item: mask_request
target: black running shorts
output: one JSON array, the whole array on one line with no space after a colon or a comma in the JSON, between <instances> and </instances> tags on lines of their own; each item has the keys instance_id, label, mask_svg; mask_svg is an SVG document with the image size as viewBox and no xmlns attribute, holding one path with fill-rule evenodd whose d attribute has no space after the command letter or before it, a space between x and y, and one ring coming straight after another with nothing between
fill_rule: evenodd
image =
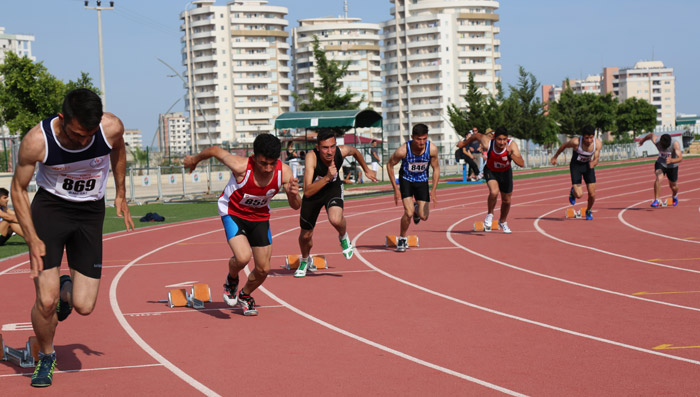
<instances>
[{"instance_id":1,"label":"black running shorts","mask_svg":"<svg viewBox=\"0 0 700 397\"><path fill-rule=\"evenodd\" d=\"M231 215L222 216L222 221L225 230L227 241L236 236L243 235L247 238L251 247L264 247L272 244L271 230L270 227L269 220L261 221L253 221L247 220Z\"/></svg>"},{"instance_id":2,"label":"black running shorts","mask_svg":"<svg viewBox=\"0 0 700 397\"><path fill-rule=\"evenodd\" d=\"M580 185L583 180L587 184L596 183L595 170L596 169L590 168L590 163L586 162L580 162L575 160L570 163L570 170L572 185Z\"/></svg>"},{"instance_id":3,"label":"black running shorts","mask_svg":"<svg viewBox=\"0 0 700 397\"><path fill-rule=\"evenodd\" d=\"M327 213L330 207L337 206L344 209L344 193L342 184L338 184L321 195L317 194L309 198L303 196L300 213L300 227L304 230L313 230L321 209L325 207Z\"/></svg>"},{"instance_id":4,"label":"black running shorts","mask_svg":"<svg viewBox=\"0 0 700 397\"><path fill-rule=\"evenodd\" d=\"M44 258L44 269L60 267L65 246L66 255L69 267L88 277L97 279L101 278L102 260L102 231L105 213L105 207L104 198L98 201L78 202L67 201L48 192L43 189L39 189L31 204L32 219L38 236L44 243L46 247L46 254Z\"/></svg>"},{"instance_id":5,"label":"black running shorts","mask_svg":"<svg viewBox=\"0 0 700 397\"><path fill-rule=\"evenodd\" d=\"M673 182L677 182L678 176L678 168L680 167L664 167L660 164L657 162L655 162L655 170L661 170L663 174L667 177L669 181Z\"/></svg>"},{"instance_id":6,"label":"black running shorts","mask_svg":"<svg viewBox=\"0 0 700 397\"><path fill-rule=\"evenodd\" d=\"M421 201L430 202L430 190L429 185L427 181L419 182L414 182L408 181L402 178L399 178L399 189L401 194L401 198L403 199L411 197L414 197L416 201Z\"/></svg>"},{"instance_id":7,"label":"black running shorts","mask_svg":"<svg viewBox=\"0 0 700 397\"><path fill-rule=\"evenodd\" d=\"M512 193L513 189L513 179L512 168L505 171L499 172L494 172L489 168L484 166L484 178L487 182L491 180L495 180L498 182L499 192L507 194Z\"/></svg>"}]
</instances>

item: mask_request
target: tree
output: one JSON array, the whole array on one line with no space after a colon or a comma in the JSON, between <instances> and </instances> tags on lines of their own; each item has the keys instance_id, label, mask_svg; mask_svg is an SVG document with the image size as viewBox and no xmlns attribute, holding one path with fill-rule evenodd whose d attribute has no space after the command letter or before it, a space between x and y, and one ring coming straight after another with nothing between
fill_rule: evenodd
<instances>
[{"instance_id":1,"label":"tree","mask_svg":"<svg viewBox=\"0 0 700 397\"><path fill-rule=\"evenodd\" d=\"M612 95L611 93L604 95L587 94L593 96L593 100L589 107L594 119L593 124L597 131L601 133L613 130L615 125L618 102Z\"/></svg>"},{"instance_id":2,"label":"tree","mask_svg":"<svg viewBox=\"0 0 700 397\"><path fill-rule=\"evenodd\" d=\"M629 131L632 131L632 140L641 132L654 130L657 124L657 111L656 107L652 105L645 100L632 97L618 105L617 110L616 130L615 133L617 140L627 140L623 137L628 136Z\"/></svg>"},{"instance_id":3,"label":"tree","mask_svg":"<svg viewBox=\"0 0 700 397\"><path fill-rule=\"evenodd\" d=\"M97 95L101 95L101 91L96 87L94 85L91 78L88 73L81 71L81 76L75 81L70 80L65 86L65 93L67 94L69 91L80 88L86 88L91 90L97 94Z\"/></svg>"},{"instance_id":4,"label":"tree","mask_svg":"<svg viewBox=\"0 0 700 397\"><path fill-rule=\"evenodd\" d=\"M595 120L591 112L590 105L591 100L589 96L593 94L575 94L569 85L567 80L566 89L563 90L558 101L551 103L550 110L551 115L557 123L560 133L564 134L570 137L576 136L581 134L584 126L589 125L595 125Z\"/></svg>"},{"instance_id":5,"label":"tree","mask_svg":"<svg viewBox=\"0 0 700 397\"><path fill-rule=\"evenodd\" d=\"M548 128L550 125L546 120L544 112L544 106L536 95L540 85L535 76L520 66L518 83L518 87L509 86L510 92L510 96L517 106L515 110L515 118L510 121L509 130L512 135L518 138L526 140L526 152L529 151L529 141L531 140L539 144L549 143L556 138L555 132Z\"/></svg>"},{"instance_id":6,"label":"tree","mask_svg":"<svg viewBox=\"0 0 700 397\"><path fill-rule=\"evenodd\" d=\"M460 109L454 104L449 104L447 110L450 121L457 134L463 137L474 127L483 132L486 128L490 127L488 113L488 104L485 95L480 92L474 81L474 76L470 72L467 87L467 92L463 97L466 103L466 109Z\"/></svg>"},{"instance_id":7,"label":"tree","mask_svg":"<svg viewBox=\"0 0 700 397\"><path fill-rule=\"evenodd\" d=\"M12 135L18 133L22 136L43 119L60 112L64 97L69 89L84 87L99 92L92 84L91 79L87 73L81 73L81 77L75 82L71 81L67 84L50 74L42 62L34 63L26 56L21 58L12 52L7 52L4 63L0 65L0 123L7 125Z\"/></svg>"}]
</instances>

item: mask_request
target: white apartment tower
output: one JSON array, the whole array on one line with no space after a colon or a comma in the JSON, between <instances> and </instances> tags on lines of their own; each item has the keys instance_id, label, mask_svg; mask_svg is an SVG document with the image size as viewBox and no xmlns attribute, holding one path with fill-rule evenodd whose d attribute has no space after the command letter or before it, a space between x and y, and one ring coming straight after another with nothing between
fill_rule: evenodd
<instances>
[{"instance_id":1,"label":"white apartment tower","mask_svg":"<svg viewBox=\"0 0 700 397\"><path fill-rule=\"evenodd\" d=\"M450 125L446 109L452 102L461 108L467 107L463 97L466 93L470 72L474 75L475 84L486 94L495 94L496 84L499 78L496 74L502 67L495 62L500 58L500 42L496 37L500 30L495 24L499 19L498 13L499 2L486 0L388 0L395 5L390 10L393 19L382 23L384 58L382 62L385 93L384 114L384 133L391 150L409 138L412 126L418 123L425 123L430 129L430 139L446 152L451 151L459 137Z\"/></svg>"},{"instance_id":2,"label":"white apartment tower","mask_svg":"<svg viewBox=\"0 0 700 397\"><path fill-rule=\"evenodd\" d=\"M183 62L185 66L188 93L187 108L192 104L190 126L194 131L192 144L199 148L212 144L227 144L252 143L257 133L272 132L276 116L290 109L289 46L286 41L288 34L284 28L289 24L285 19L287 8L267 5L267 1L257 0L236 0L228 2L226 6L214 6L215 0L197 0L192 2L193 8L181 13L182 46Z\"/></svg>"},{"instance_id":3,"label":"white apartment tower","mask_svg":"<svg viewBox=\"0 0 700 397\"><path fill-rule=\"evenodd\" d=\"M9 51L14 53L21 57L26 56L33 61L37 60L32 56L31 49L31 44L35 39L33 35L15 34L5 34L5 27L0 27L0 64L4 62L5 53Z\"/></svg>"},{"instance_id":4,"label":"white apartment tower","mask_svg":"<svg viewBox=\"0 0 700 397\"><path fill-rule=\"evenodd\" d=\"M160 120L158 138L158 144L160 151L164 156L173 155L180 155L190 153L191 144L189 132L188 122L184 114L179 112L159 114Z\"/></svg>"},{"instance_id":5,"label":"white apartment tower","mask_svg":"<svg viewBox=\"0 0 700 397\"><path fill-rule=\"evenodd\" d=\"M123 136L124 141L126 145L131 149L129 150L134 150L137 148L142 149L142 131L138 129L125 129Z\"/></svg>"},{"instance_id":6,"label":"white apartment tower","mask_svg":"<svg viewBox=\"0 0 700 397\"><path fill-rule=\"evenodd\" d=\"M308 100L308 93L307 84L312 83L315 87L320 83L314 64L315 60L313 50L314 37L318 38L321 49L325 51L326 57L330 60L342 62L349 61L348 73L343 79L343 91L347 88L355 95L354 100L359 101L364 97L360 105L360 109L371 108L381 114L382 110L382 87L379 24L367 23L362 23L360 18L336 17L298 20L299 26L292 30L292 47L294 83L295 92L304 100Z\"/></svg>"}]
</instances>

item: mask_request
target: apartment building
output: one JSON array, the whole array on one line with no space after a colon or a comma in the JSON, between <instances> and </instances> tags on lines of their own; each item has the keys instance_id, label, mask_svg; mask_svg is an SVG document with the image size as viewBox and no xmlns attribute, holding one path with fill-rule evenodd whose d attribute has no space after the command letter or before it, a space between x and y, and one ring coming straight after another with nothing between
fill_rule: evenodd
<instances>
[{"instance_id":1,"label":"apartment building","mask_svg":"<svg viewBox=\"0 0 700 397\"><path fill-rule=\"evenodd\" d=\"M463 97L466 93L470 73L474 74L474 81L484 94L495 94L498 72L501 68L497 61L500 57L500 42L496 37L500 30L495 24L499 21L499 1L477 0L388 0L394 5L390 10L392 19L381 24L384 56L382 63L385 93L384 110L384 134L390 148L394 148L409 139L412 126L418 123L424 123L430 127L430 139L446 152L451 151L459 138L450 124L445 110L451 102L461 108L467 107Z\"/></svg>"},{"instance_id":2,"label":"apartment building","mask_svg":"<svg viewBox=\"0 0 700 397\"><path fill-rule=\"evenodd\" d=\"M7 34L4 27L0 27L0 64L4 62L5 53L9 51L14 53L21 57L26 56L33 61L36 61L36 57L32 56L31 48L31 44L35 39L35 37L31 35L19 34Z\"/></svg>"},{"instance_id":3,"label":"apartment building","mask_svg":"<svg viewBox=\"0 0 700 397\"><path fill-rule=\"evenodd\" d=\"M143 149L142 131L138 129L125 129L123 137L126 145L128 146L130 150L135 150L136 148Z\"/></svg>"},{"instance_id":4,"label":"apartment building","mask_svg":"<svg viewBox=\"0 0 700 397\"><path fill-rule=\"evenodd\" d=\"M673 68L665 67L662 61L640 61L630 68L605 68L602 77L603 93L611 92L622 102L628 98L634 97L645 100L657 108L657 125L661 127L675 127L675 79Z\"/></svg>"},{"instance_id":5,"label":"apartment building","mask_svg":"<svg viewBox=\"0 0 700 397\"><path fill-rule=\"evenodd\" d=\"M158 146L163 156L189 154L191 147L191 142L188 121L184 114L179 112L159 114Z\"/></svg>"},{"instance_id":6,"label":"apartment building","mask_svg":"<svg viewBox=\"0 0 700 397\"><path fill-rule=\"evenodd\" d=\"M344 91L347 87L354 95L355 101L361 101L359 109L371 108L381 114L382 110L382 87L379 24L369 23L362 23L360 18L336 17L305 19L298 21L299 26L292 29L292 46L294 90L306 102L309 96L308 84L319 86L319 78L314 65L315 59L313 52L314 37L318 38L321 49L325 51L325 55L329 59L341 62L349 62L348 73L343 79ZM371 132L374 138L381 139L381 130Z\"/></svg>"},{"instance_id":7,"label":"apartment building","mask_svg":"<svg viewBox=\"0 0 700 397\"><path fill-rule=\"evenodd\" d=\"M286 40L289 34L285 30L288 24L285 18L288 12L286 7L272 6L261 0L237 0L228 2L225 6L214 6L214 0L196 0L191 3L193 7L179 14L181 19L183 64L186 68L187 107L190 111L190 127L195 131L194 138L197 149L213 144L227 144L234 145L252 142L259 133L272 132L276 116L290 109L289 45Z\"/></svg>"}]
</instances>

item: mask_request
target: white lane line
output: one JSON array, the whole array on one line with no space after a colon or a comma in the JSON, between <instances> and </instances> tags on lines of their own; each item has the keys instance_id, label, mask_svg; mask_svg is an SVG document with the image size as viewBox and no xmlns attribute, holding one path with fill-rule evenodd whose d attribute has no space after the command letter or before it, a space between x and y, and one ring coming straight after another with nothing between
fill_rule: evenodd
<instances>
[{"instance_id":1,"label":"white lane line","mask_svg":"<svg viewBox=\"0 0 700 397\"><path fill-rule=\"evenodd\" d=\"M107 367L95 368L84 368L73 370L57 370L53 373L71 373L86 372L97 371L116 370L125 369L140 368L157 367L161 367L163 364L144 364L140 365L120 366ZM30 376L34 373L32 372L17 373L0 375L0 378L8 377L23 376Z\"/></svg>"}]
</instances>

